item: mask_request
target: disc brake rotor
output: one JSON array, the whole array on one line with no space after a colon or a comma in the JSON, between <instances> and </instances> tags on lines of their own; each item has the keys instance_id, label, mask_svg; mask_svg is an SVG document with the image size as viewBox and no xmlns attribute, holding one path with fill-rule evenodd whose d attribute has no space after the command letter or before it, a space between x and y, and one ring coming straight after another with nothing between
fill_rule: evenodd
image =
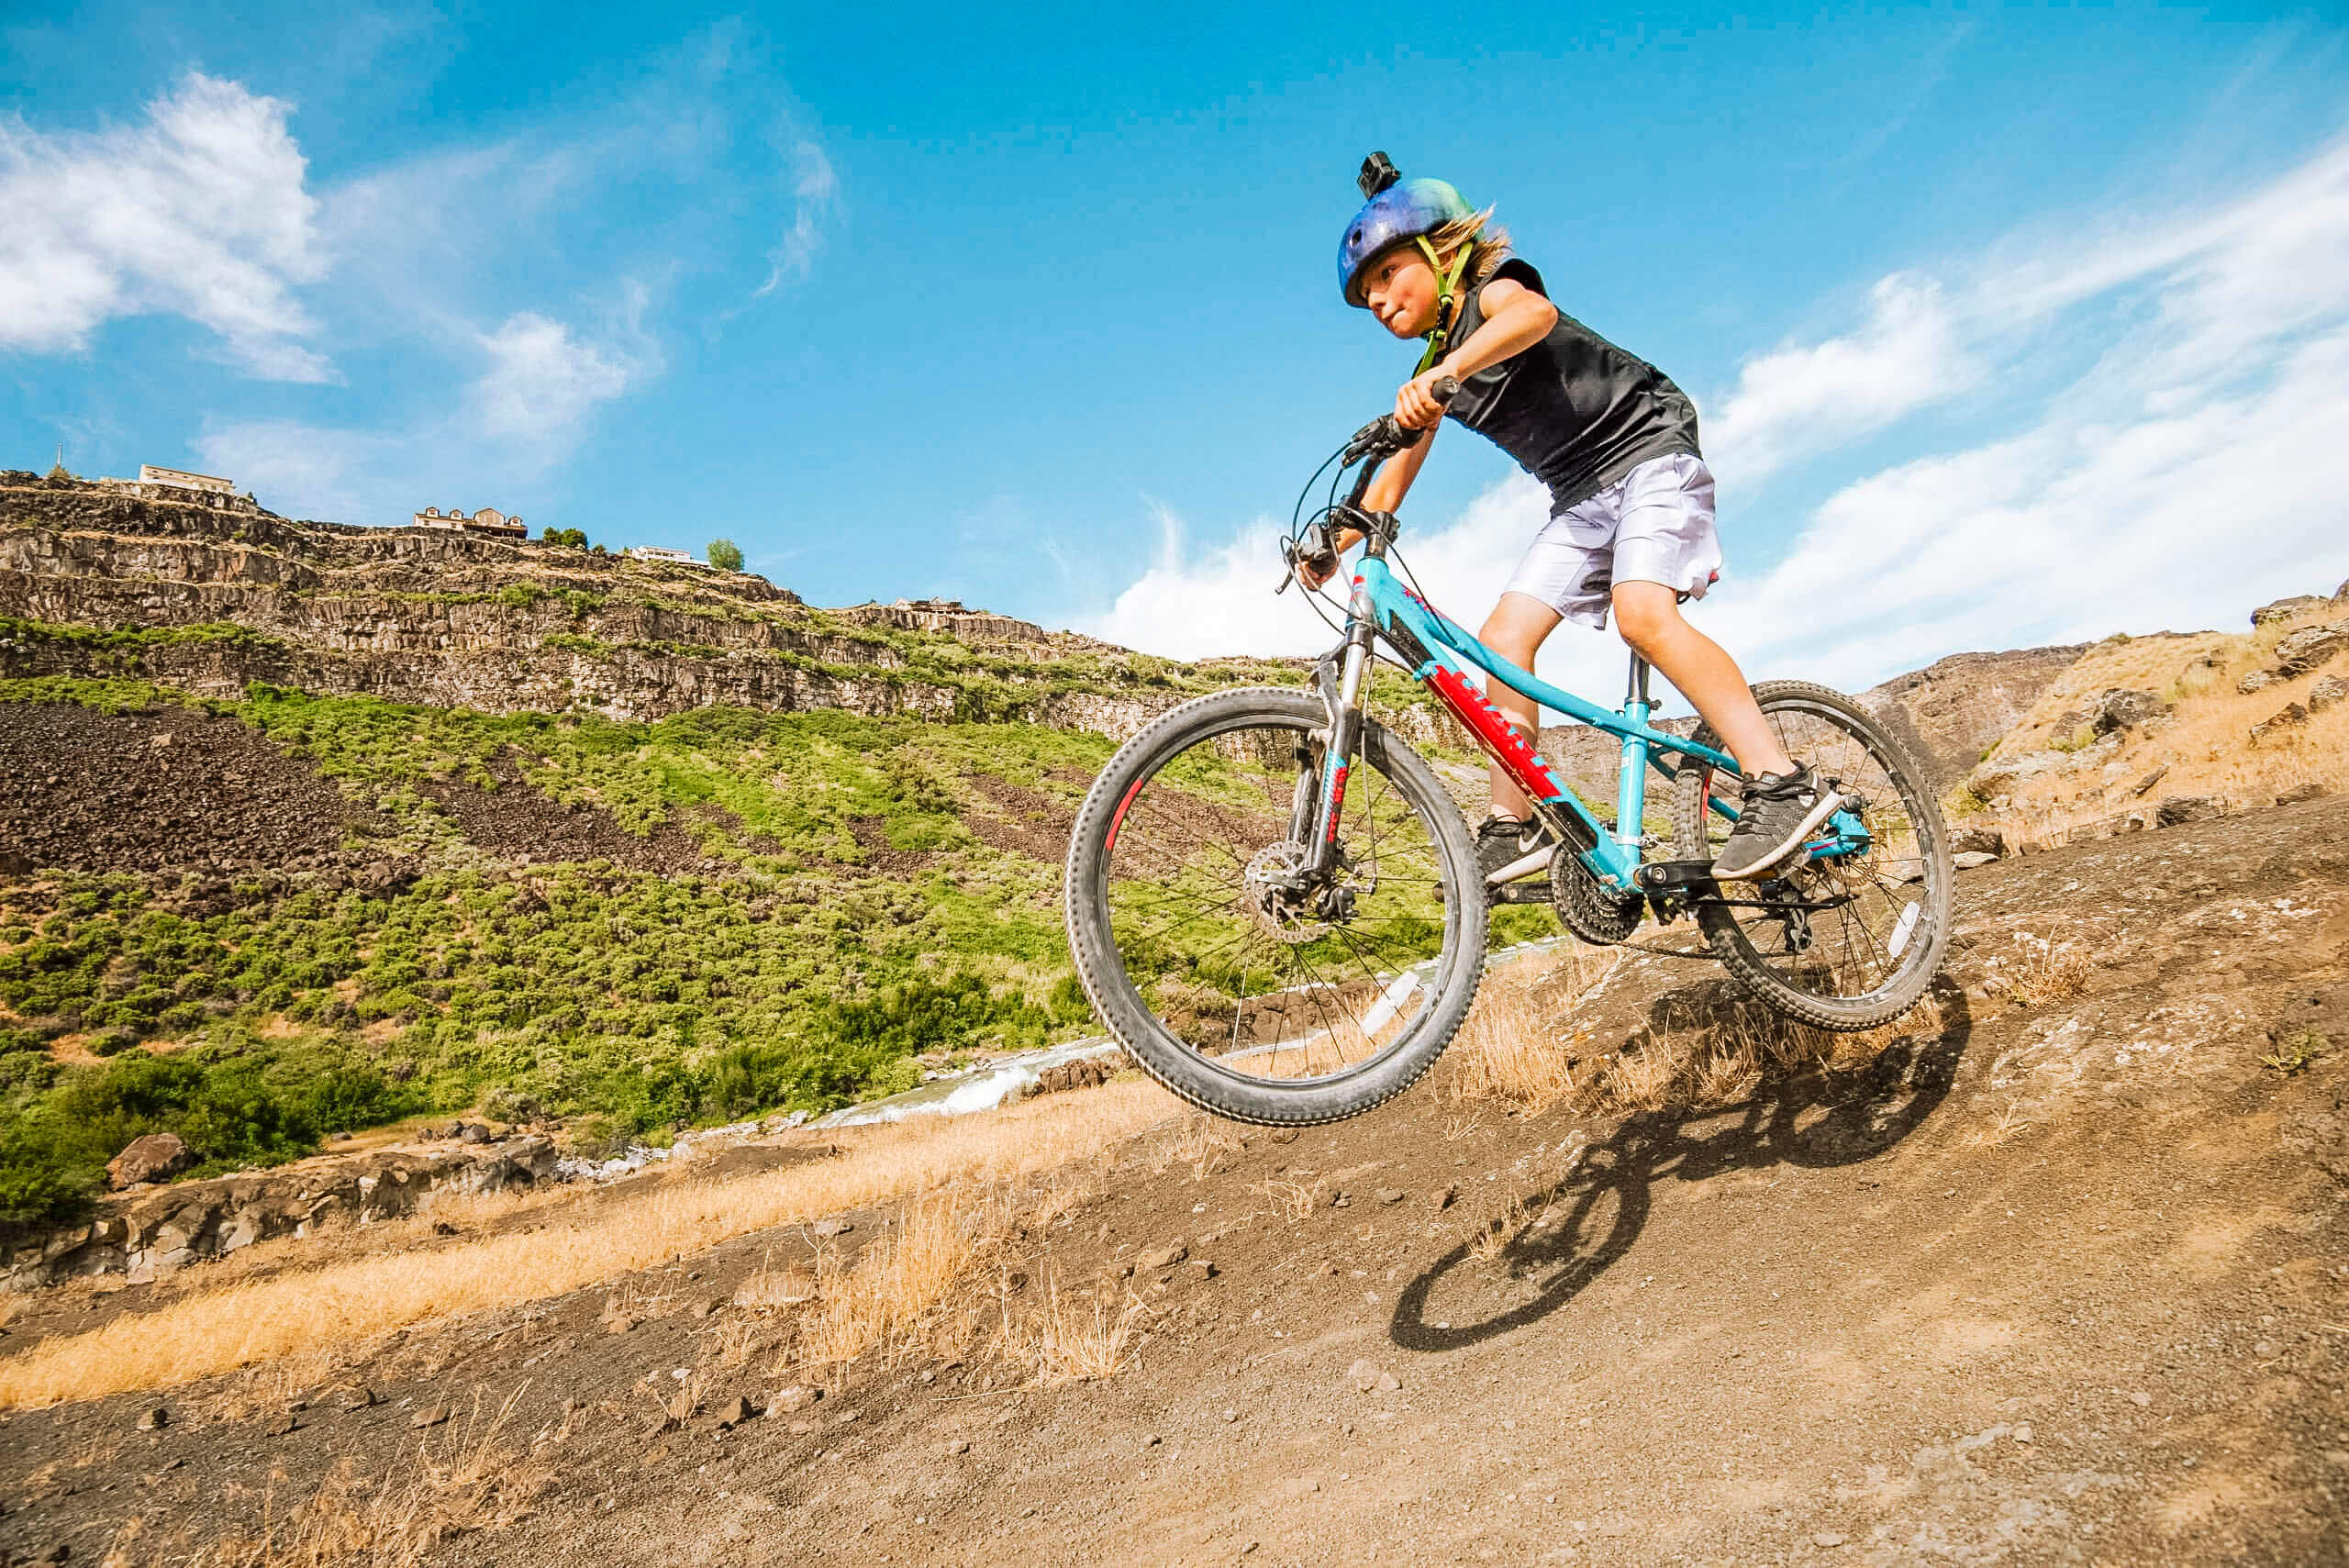
<instances>
[{"instance_id":1,"label":"disc brake rotor","mask_svg":"<svg viewBox=\"0 0 2349 1568\"><path fill-rule=\"evenodd\" d=\"M1276 940L1290 945L1303 945L1325 936L1331 929L1330 922L1315 917L1307 902L1307 895L1295 891L1288 884L1312 862L1312 851L1296 840L1282 840L1259 851L1247 863L1243 873L1249 913L1258 926Z\"/></svg>"}]
</instances>

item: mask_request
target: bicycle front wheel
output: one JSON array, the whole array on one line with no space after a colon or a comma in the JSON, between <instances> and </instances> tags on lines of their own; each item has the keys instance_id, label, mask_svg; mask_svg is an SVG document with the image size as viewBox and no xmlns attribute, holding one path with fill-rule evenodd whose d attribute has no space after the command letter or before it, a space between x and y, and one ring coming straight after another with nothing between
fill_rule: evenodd
<instances>
[{"instance_id":1,"label":"bicycle front wheel","mask_svg":"<svg viewBox=\"0 0 2349 1568\"><path fill-rule=\"evenodd\" d=\"M1820 685L1771 681L1752 687L1757 702L1784 749L1856 798L1866 847L1854 851L1822 838L1772 879L1722 884L1723 904L1698 906L1698 921L1724 966L1781 1013L1824 1029L1858 1032L1888 1022L1915 1006L1937 970L1949 938L1952 871L1944 825L1920 763L1853 699ZM1737 804L1734 777L1694 765L1680 770L1675 803L1675 853L1681 860L1714 860L1731 824L1718 806ZM1694 738L1716 750L1722 744L1707 725Z\"/></svg>"},{"instance_id":2,"label":"bicycle front wheel","mask_svg":"<svg viewBox=\"0 0 2349 1568\"><path fill-rule=\"evenodd\" d=\"M1163 715L1122 747L1086 795L1072 837L1065 874L1065 923L1079 978L1099 1016L1144 1071L1188 1103L1231 1119L1277 1126L1313 1125L1357 1115L1405 1090L1431 1067L1466 1017L1481 974L1487 914L1465 821L1424 760L1369 721L1348 778L1335 869L1316 876L1308 840L1328 737L1327 714L1312 694L1246 687L1206 695Z\"/></svg>"}]
</instances>

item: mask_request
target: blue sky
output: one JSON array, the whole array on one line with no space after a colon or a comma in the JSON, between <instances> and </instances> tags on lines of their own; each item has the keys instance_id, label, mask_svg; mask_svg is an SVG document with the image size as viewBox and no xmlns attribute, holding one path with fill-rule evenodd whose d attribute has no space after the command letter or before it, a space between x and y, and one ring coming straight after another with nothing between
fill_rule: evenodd
<instances>
[{"instance_id":1,"label":"blue sky","mask_svg":"<svg viewBox=\"0 0 2349 1568\"><path fill-rule=\"evenodd\" d=\"M1753 670L1861 684L1953 650L2233 619L2253 601L2349 575L2349 26L2327 10L2257 7L1631 13L1548 6L1433 28L1426 6L1225 8L473 6L343 10L243 5L0 6L0 462L118 474L144 461L227 473L282 513L383 524L427 505L495 506L617 544L739 541L755 567L819 604L938 593L1177 654L1317 646L1296 595L1273 602L1269 526L1329 446L1385 403L1413 356L1336 299L1330 256L1368 148L1495 204L1565 309L1665 369L1700 401L1731 572L1705 615ZM1500 455L1451 430L1406 514L1422 576L1463 618L1479 615L1543 510ZM1546 669L1599 681L1607 643L1563 635Z\"/></svg>"}]
</instances>

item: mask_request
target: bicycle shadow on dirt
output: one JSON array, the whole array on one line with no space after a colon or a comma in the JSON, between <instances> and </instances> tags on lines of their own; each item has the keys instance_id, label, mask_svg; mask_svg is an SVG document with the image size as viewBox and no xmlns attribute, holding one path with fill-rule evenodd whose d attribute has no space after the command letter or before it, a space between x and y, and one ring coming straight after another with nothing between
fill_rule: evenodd
<instances>
[{"instance_id":1,"label":"bicycle shadow on dirt","mask_svg":"<svg viewBox=\"0 0 2349 1568\"><path fill-rule=\"evenodd\" d=\"M1973 1019L1963 988L1943 974L1927 994L1932 1014L1865 1062L1838 1069L1776 1069L1742 1103L1710 1108L1634 1113L1604 1140L1583 1146L1579 1159L1556 1179L1516 1195L1502 1215L1475 1222L1468 1238L1432 1262L1402 1291L1392 1318L1389 1339L1401 1350L1441 1352L1472 1346L1530 1325L1561 1308L1631 1250L1645 1223L1658 1182L1697 1182L1733 1172L1788 1165L1817 1169L1856 1163L1883 1153L1914 1132L1947 1095L1971 1037ZM1648 1011L1652 1038L1697 1018L1732 1018L1752 1028L1759 1005L1725 978L1676 988L1657 999ZM1485 1281L1502 1280L1516 1304L1476 1317L1467 1303L1436 1309L1431 1303L1454 1274L1474 1260L1489 1271ZM1476 1292L1477 1283L1463 1280L1463 1296Z\"/></svg>"}]
</instances>

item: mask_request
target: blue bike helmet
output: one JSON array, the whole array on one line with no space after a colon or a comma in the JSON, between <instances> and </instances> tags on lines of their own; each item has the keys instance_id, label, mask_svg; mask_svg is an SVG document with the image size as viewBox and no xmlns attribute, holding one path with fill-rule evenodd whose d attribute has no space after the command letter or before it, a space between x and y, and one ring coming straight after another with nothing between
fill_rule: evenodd
<instances>
[{"instance_id":1,"label":"blue bike helmet","mask_svg":"<svg viewBox=\"0 0 2349 1568\"><path fill-rule=\"evenodd\" d=\"M1438 312L1418 370L1425 372L1442 357L1456 319L1456 289L1475 248L1464 245L1447 270L1427 237L1449 223L1475 217L1475 213L1452 184L1434 179L1404 180L1384 152L1375 152L1365 159L1356 182L1367 202L1348 225L1341 243L1338 265L1342 295L1349 305L1367 308L1357 284L1370 261L1400 241L1414 240L1436 274L1439 291Z\"/></svg>"},{"instance_id":2,"label":"blue bike helmet","mask_svg":"<svg viewBox=\"0 0 2349 1568\"><path fill-rule=\"evenodd\" d=\"M1448 223L1474 217L1474 210L1451 184L1430 177L1403 181L1398 178L1375 192L1345 228L1338 258L1338 271L1342 296L1350 306L1366 307L1357 289L1360 274L1370 261L1399 240L1420 239Z\"/></svg>"}]
</instances>

